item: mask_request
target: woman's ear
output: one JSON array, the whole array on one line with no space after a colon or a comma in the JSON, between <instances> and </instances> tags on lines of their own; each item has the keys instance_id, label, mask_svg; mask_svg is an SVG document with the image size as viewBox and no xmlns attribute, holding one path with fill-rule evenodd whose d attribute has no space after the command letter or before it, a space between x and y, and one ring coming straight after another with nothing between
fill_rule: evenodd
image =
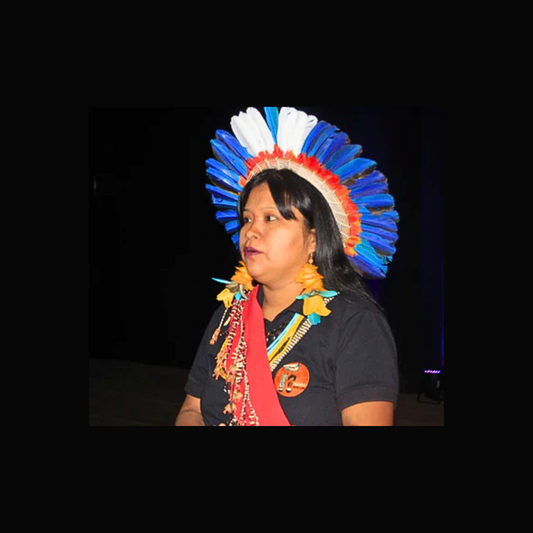
<instances>
[{"instance_id":1,"label":"woman's ear","mask_svg":"<svg viewBox=\"0 0 533 533\"><path fill-rule=\"evenodd\" d=\"M311 255L311 253L315 254L316 252L317 246L316 231L317 230L314 229L310 230L308 236L309 248L309 252Z\"/></svg>"}]
</instances>

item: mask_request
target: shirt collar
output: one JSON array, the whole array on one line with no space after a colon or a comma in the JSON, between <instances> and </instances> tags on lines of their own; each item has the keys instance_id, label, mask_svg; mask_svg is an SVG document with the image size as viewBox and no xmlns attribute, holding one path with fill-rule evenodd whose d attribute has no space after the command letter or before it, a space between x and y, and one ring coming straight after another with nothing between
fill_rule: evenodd
<instances>
[{"instance_id":1,"label":"shirt collar","mask_svg":"<svg viewBox=\"0 0 533 533\"><path fill-rule=\"evenodd\" d=\"M275 320L276 321L287 313L297 313L303 315L303 300L294 299L296 300L287 308L278 315ZM259 284L259 289L257 297L259 305L263 308L264 297L264 293L263 286ZM265 322L268 322L265 318Z\"/></svg>"}]
</instances>

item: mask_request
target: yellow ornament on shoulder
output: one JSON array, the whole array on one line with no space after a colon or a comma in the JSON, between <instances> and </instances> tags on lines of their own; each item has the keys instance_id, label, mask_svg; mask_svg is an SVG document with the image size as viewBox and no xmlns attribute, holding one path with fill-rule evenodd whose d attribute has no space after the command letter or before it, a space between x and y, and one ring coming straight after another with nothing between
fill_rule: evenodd
<instances>
[{"instance_id":1,"label":"yellow ornament on shoulder","mask_svg":"<svg viewBox=\"0 0 533 533\"><path fill-rule=\"evenodd\" d=\"M214 278L212 279L215 281L226 284L226 288L216 297L218 301L224 302L226 309L230 308L235 298L239 301L242 298L246 299L245 291L251 292L254 288L253 283L253 279L248 272L244 262L240 261L241 266L236 268L236 272L230 281Z\"/></svg>"},{"instance_id":2,"label":"yellow ornament on shoulder","mask_svg":"<svg viewBox=\"0 0 533 533\"><path fill-rule=\"evenodd\" d=\"M303 309L304 315L307 316L314 314L324 317L331 315L331 310L327 309L324 303L324 299L321 295L317 295L312 297L305 299Z\"/></svg>"},{"instance_id":3,"label":"yellow ornament on shoulder","mask_svg":"<svg viewBox=\"0 0 533 533\"><path fill-rule=\"evenodd\" d=\"M223 302L227 310L232 304L235 294L235 293L226 288L217 296L217 300Z\"/></svg>"}]
</instances>

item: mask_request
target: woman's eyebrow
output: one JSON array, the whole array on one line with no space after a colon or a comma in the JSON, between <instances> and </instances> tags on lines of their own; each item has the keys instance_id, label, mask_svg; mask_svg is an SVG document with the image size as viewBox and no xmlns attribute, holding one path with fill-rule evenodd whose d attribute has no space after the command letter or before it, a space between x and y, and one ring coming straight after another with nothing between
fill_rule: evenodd
<instances>
[{"instance_id":1,"label":"woman's eyebrow","mask_svg":"<svg viewBox=\"0 0 533 533\"><path fill-rule=\"evenodd\" d=\"M274 206L271 206L267 207L261 208L258 210L262 211L271 210L277 210L278 208ZM252 210L246 208L242 211L245 212L252 212Z\"/></svg>"}]
</instances>

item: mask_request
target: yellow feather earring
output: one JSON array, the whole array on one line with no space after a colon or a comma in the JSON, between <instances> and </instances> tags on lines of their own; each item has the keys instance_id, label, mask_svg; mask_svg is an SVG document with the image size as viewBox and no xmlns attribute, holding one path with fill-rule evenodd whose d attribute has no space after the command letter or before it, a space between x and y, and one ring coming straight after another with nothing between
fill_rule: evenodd
<instances>
[{"instance_id":1,"label":"yellow feather earring","mask_svg":"<svg viewBox=\"0 0 533 533\"><path fill-rule=\"evenodd\" d=\"M313 325L321 324L321 317L326 317L330 315L331 311L327 309L324 302L324 298L331 298L339 294L334 291L327 291L323 284L324 277L318 272L318 268L314 263L314 254L312 254L309 262L304 265L295 280L295 282L302 284L304 288L304 292L297 299L304 300L303 311Z\"/></svg>"}]
</instances>

